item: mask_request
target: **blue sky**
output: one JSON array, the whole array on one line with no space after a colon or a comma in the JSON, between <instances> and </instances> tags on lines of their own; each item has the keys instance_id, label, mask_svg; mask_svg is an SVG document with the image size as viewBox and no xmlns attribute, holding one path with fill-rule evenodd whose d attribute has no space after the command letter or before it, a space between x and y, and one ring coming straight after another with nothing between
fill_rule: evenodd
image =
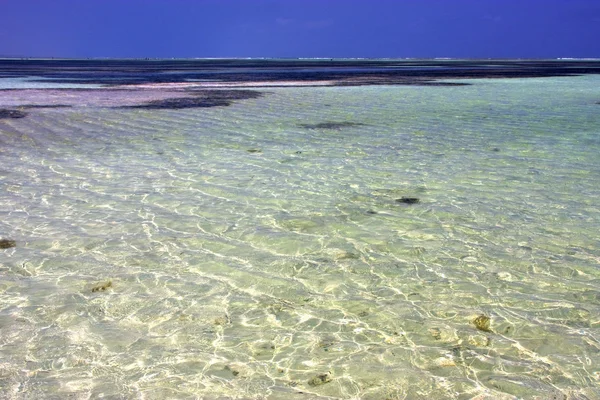
<instances>
[{"instance_id":1,"label":"blue sky","mask_svg":"<svg viewBox=\"0 0 600 400\"><path fill-rule=\"evenodd\" d=\"M102 57L407 57L506 58L600 57L600 0L194 0L0 0L0 56Z\"/></svg>"}]
</instances>

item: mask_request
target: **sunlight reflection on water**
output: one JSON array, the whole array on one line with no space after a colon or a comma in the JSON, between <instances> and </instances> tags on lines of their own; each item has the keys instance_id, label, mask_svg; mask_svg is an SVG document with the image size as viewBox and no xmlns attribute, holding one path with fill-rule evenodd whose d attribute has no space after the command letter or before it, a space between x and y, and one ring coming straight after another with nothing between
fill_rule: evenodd
<instances>
[{"instance_id":1,"label":"sunlight reflection on water","mask_svg":"<svg viewBox=\"0 0 600 400\"><path fill-rule=\"evenodd\" d=\"M91 107L28 110L27 118L0 120L1 236L15 240L16 246L0 250L1 388L12 397L47 397L68 395L169 397L320 398L556 398L560 395L598 397L600 330L599 171L598 76L517 80L481 80L464 87L397 87L269 88L263 97L239 101L228 107L176 110L134 110Z\"/></svg>"}]
</instances>

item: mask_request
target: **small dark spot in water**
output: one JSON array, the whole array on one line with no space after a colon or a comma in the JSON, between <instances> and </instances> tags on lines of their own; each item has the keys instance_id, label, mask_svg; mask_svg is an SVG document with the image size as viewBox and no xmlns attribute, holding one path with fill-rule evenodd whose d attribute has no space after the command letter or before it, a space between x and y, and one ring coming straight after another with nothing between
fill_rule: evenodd
<instances>
[{"instance_id":1,"label":"small dark spot in water","mask_svg":"<svg viewBox=\"0 0 600 400\"><path fill-rule=\"evenodd\" d=\"M16 241L8 239L0 239L0 249L6 249L14 247L16 247Z\"/></svg>"},{"instance_id":2,"label":"small dark spot in water","mask_svg":"<svg viewBox=\"0 0 600 400\"><path fill-rule=\"evenodd\" d=\"M495 147L491 149L493 150L491 151L496 152L500 152L500 148L496 147Z\"/></svg>"},{"instance_id":3,"label":"small dark spot in water","mask_svg":"<svg viewBox=\"0 0 600 400\"><path fill-rule=\"evenodd\" d=\"M420 199L415 197L404 197L404 196L399 199L396 199L396 202L407 204L416 204L420 202Z\"/></svg>"},{"instance_id":4,"label":"small dark spot in water","mask_svg":"<svg viewBox=\"0 0 600 400\"><path fill-rule=\"evenodd\" d=\"M5 109L0 109L0 119L14 119L23 118L27 116L27 113L23 112L24 111Z\"/></svg>"},{"instance_id":5,"label":"small dark spot in water","mask_svg":"<svg viewBox=\"0 0 600 400\"><path fill-rule=\"evenodd\" d=\"M438 328L433 328L429 329L429 331L432 336L435 340L441 340L442 336L441 334L441 330Z\"/></svg>"},{"instance_id":6,"label":"small dark spot in water","mask_svg":"<svg viewBox=\"0 0 600 400\"><path fill-rule=\"evenodd\" d=\"M340 130L341 128L357 126L364 126L365 124L356 122L346 121L337 122L335 121L329 121L315 124L299 124L299 126L308 129L319 129L336 130Z\"/></svg>"},{"instance_id":7,"label":"small dark spot in water","mask_svg":"<svg viewBox=\"0 0 600 400\"><path fill-rule=\"evenodd\" d=\"M296 151L295 154L302 154L302 151Z\"/></svg>"},{"instance_id":8,"label":"small dark spot in water","mask_svg":"<svg viewBox=\"0 0 600 400\"><path fill-rule=\"evenodd\" d=\"M309 380L308 383L311 386L318 386L331 382L332 378L331 379L331 374L328 372L329 373L319 374Z\"/></svg>"},{"instance_id":9,"label":"small dark spot in water","mask_svg":"<svg viewBox=\"0 0 600 400\"><path fill-rule=\"evenodd\" d=\"M326 351L328 351L328 349L336 344L336 339L332 337L328 337L319 342L318 346Z\"/></svg>"},{"instance_id":10,"label":"small dark spot in water","mask_svg":"<svg viewBox=\"0 0 600 400\"><path fill-rule=\"evenodd\" d=\"M456 358L461 358L462 356L462 352L464 349L462 345L456 345L451 348L451 350L453 354Z\"/></svg>"},{"instance_id":11,"label":"small dark spot in water","mask_svg":"<svg viewBox=\"0 0 600 400\"><path fill-rule=\"evenodd\" d=\"M231 372L234 377L238 376L240 373L240 371L234 366L233 366L228 365L224 367L224 369Z\"/></svg>"},{"instance_id":12,"label":"small dark spot in water","mask_svg":"<svg viewBox=\"0 0 600 400\"><path fill-rule=\"evenodd\" d=\"M247 152L252 153L260 153L263 151L260 149L248 149Z\"/></svg>"},{"instance_id":13,"label":"small dark spot in water","mask_svg":"<svg viewBox=\"0 0 600 400\"><path fill-rule=\"evenodd\" d=\"M372 215L378 214L378 212L373 210L369 210L365 213Z\"/></svg>"},{"instance_id":14,"label":"small dark spot in water","mask_svg":"<svg viewBox=\"0 0 600 400\"><path fill-rule=\"evenodd\" d=\"M213 322L215 324L213 325L218 325L220 326L229 324L231 321L229 317L229 315L225 314L225 315L215 318Z\"/></svg>"}]
</instances>

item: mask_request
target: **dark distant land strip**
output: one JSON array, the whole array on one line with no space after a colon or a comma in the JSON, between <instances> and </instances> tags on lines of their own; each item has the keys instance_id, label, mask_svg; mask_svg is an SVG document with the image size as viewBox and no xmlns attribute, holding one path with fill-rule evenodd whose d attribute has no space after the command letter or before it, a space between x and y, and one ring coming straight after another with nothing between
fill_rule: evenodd
<instances>
[{"instance_id":1,"label":"dark distant land strip","mask_svg":"<svg viewBox=\"0 0 600 400\"><path fill-rule=\"evenodd\" d=\"M27 78L27 82L34 83L31 87L0 89L0 120L23 118L37 109L80 107L104 107L147 110L223 107L242 100L256 99L266 94L263 89L272 87L319 86L403 85L424 86L469 86L468 79L559 77L589 74L600 74L600 60L382 60L207 60L98 60L0 59L0 85L3 78ZM307 124L306 129L341 129L337 121L331 125ZM73 85L69 87L35 87L36 82ZM79 84L98 85L95 87L75 86Z\"/></svg>"},{"instance_id":2,"label":"dark distant land strip","mask_svg":"<svg viewBox=\"0 0 600 400\"><path fill-rule=\"evenodd\" d=\"M246 86L250 83L259 87L262 82L268 82L270 86L277 86L277 81L290 87L294 81L303 86L320 85L327 80L329 86L397 85L455 86L467 84L450 82L446 80L489 78L527 78L568 76L590 74L600 74L600 60L321 60L270 59L266 60L223 59L173 60L62 60L40 59L0 59L0 78L41 77L47 83L98 84L109 86L180 83L184 82L213 83Z\"/></svg>"}]
</instances>

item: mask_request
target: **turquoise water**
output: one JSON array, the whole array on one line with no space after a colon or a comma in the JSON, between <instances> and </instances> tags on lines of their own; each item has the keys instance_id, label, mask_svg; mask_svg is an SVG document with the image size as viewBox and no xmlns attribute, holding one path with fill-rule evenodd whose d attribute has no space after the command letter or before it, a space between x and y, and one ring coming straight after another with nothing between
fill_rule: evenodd
<instances>
[{"instance_id":1,"label":"turquoise water","mask_svg":"<svg viewBox=\"0 0 600 400\"><path fill-rule=\"evenodd\" d=\"M305 88L268 88L262 98L239 101L228 107L175 110L134 110L87 106L55 109L32 109L26 118L0 120L0 237L16 240L16 247L0 250L0 393L7 398L160 398L327 399L591 399L600 397L600 104L600 76L469 81L471 86L441 87L381 86ZM490 319L489 329L478 329L474 321L481 314ZM314 125L329 122L348 123L335 129L324 129ZM404 197L420 199L415 205L396 201Z\"/></svg>"}]
</instances>

